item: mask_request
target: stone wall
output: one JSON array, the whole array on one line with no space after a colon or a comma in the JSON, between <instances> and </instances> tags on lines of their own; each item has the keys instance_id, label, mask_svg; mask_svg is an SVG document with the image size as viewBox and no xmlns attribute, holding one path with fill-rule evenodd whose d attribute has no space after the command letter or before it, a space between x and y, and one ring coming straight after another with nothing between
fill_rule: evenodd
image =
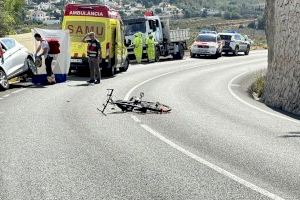
<instances>
[{"instance_id":1,"label":"stone wall","mask_svg":"<svg viewBox=\"0 0 300 200\"><path fill-rule=\"evenodd\" d=\"M267 105L300 115L300 0L267 0L267 32L266 30L269 48L267 80L263 99Z\"/></svg>"}]
</instances>

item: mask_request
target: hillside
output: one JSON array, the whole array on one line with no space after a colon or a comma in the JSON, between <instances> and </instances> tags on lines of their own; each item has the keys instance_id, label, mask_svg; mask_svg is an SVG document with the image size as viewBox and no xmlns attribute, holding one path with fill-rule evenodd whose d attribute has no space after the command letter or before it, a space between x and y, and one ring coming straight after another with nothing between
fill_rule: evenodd
<instances>
[{"instance_id":1,"label":"hillside","mask_svg":"<svg viewBox=\"0 0 300 200\"><path fill-rule=\"evenodd\" d=\"M185 17L189 17L206 16L207 10L215 13L215 16L219 16L223 15L225 19L251 18L257 16L262 15L264 8L265 0L208 0L210 1L204 0L167 0L169 1L161 0L136 0L136 3L140 3L146 7L146 8L150 8L155 5L160 5L162 9L164 4L171 4L176 6L184 11ZM124 0L122 1L127 3L131 3L134 1ZM206 8L206 11L202 10Z\"/></svg>"}]
</instances>

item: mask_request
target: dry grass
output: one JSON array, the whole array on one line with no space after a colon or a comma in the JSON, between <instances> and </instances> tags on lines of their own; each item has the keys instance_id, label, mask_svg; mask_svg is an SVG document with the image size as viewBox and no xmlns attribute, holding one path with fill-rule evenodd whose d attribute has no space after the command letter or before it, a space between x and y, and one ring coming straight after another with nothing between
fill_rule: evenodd
<instances>
[{"instance_id":1,"label":"dry grass","mask_svg":"<svg viewBox=\"0 0 300 200\"><path fill-rule=\"evenodd\" d=\"M31 33L24 33L26 34L10 35L9 37L13 38L23 45L27 48L32 52L34 51L34 47L33 38Z\"/></svg>"},{"instance_id":2,"label":"dry grass","mask_svg":"<svg viewBox=\"0 0 300 200\"><path fill-rule=\"evenodd\" d=\"M255 76L255 80L253 84L250 86L249 91L250 95L251 95L259 99L261 98L264 92L265 84L266 80L266 76L264 71L260 72L257 72Z\"/></svg>"}]
</instances>

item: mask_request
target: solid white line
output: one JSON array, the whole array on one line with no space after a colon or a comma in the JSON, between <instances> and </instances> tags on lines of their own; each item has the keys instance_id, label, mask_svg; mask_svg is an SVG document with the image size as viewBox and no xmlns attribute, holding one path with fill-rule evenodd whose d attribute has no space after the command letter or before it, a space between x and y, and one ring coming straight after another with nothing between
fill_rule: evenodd
<instances>
[{"instance_id":1,"label":"solid white line","mask_svg":"<svg viewBox=\"0 0 300 200\"><path fill-rule=\"evenodd\" d=\"M266 114L282 119L287 120L291 122L299 124L300 122L299 120L297 120L290 118L286 116L275 113L262 109L251 104L242 99L237 95L235 94L230 86L232 85L234 81L248 73L250 73L249 70L238 75L233 78L232 79L228 84L228 89L232 96L237 99L237 100L250 107Z\"/></svg>"},{"instance_id":2,"label":"solid white line","mask_svg":"<svg viewBox=\"0 0 300 200\"><path fill-rule=\"evenodd\" d=\"M231 84L231 87L240 87L240 85L238 84Z\"/></svg>"},{"instance_id":3,"label":"solid white line","mask_svg":"<svg viewBox=\"0 0 300 200\"><path fill-rule=\"evenodd\" d=\"M6 98L10 96L10 94L6 94L8 95L4 95L3 98Z\"/></svg>"},{"instance_id":4,"label":"solid white line","mask_svg":"<svg viewBox=\"0 0 300 200\"><path fill-rule=\"evenodd\" d=\"M194 154L180 146L161 135L160 133L154 130L148 126L144 124L141 124L141 127L151 134L170 146L175 149L179 151L189 157L206 166L214 170L220 174L225 176L239 183L240 184L245 186L261 194L274 200L284 200L284 199L266 190L247 181L225 170L218 166L213 164L198 156Z\"/></svg>"},{"instance_id":5,"label":"solid white line","mask_svg":"<svg viewBox=\"0 0 300 200\"><path fill-rule=\"evenodd\" d=\"M3 98L0 98L1 101Z\"/></svg>"},{"instance_id":6,"label":"solid white line","mask_svg":"<svg viewBox=\"0 0 300 200\"><path fill-rule=\"evenodd\" d=\"M25 88L21 89L20 89L13 92L11 93L15 94L23 91L27 89Z\"/></svg>"},{"instance_id":7,"label":"solid white line","mask_svg":"<svg viewBox=\"0 0 300 200\"><path fill-rule=\"evenodd\" d=\"M136 117L137 116L131 115L131 117L135 122L140 123L141 123L141 120Z\"/></svg>"},{"instance_id":8,"label":"solid white line","mask_svg":"<svg viewBox=\"0 0 300 200\"><path fill-rule=\"evenodd\" d=\"M151 81L159 78L165 76L172 74L174 74L180 72L186 71L197 68L202 67L211 66L215 64L222 64L219 62L213 62L215 63L204 64L206 65L201 65L201 63L195 66L189 67L190 68L181 69L176 71L164 73L146 80L136 85L128 91L124 98L124 100L129 100L131 93L138 88L143 85ZM224 64L229 65L229 67L231 67L240 65L239 63L235 64L233 64L230 62ZM202 72L207 72L211 71L218 70L218 68L212 68L214 69L210 69L202 70ZM257 61L266 60L264 59L258 59L258 60L247 62L245 63L259 62Z\"/></svg>"}]
</instances>

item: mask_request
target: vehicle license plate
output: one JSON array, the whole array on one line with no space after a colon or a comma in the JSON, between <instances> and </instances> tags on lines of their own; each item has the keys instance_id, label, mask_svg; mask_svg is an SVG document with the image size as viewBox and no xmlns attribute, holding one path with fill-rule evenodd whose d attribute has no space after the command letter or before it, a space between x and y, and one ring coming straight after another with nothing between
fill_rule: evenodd
<instances>
[{"instance_id":1,"label":"vehicle license plate","mask_svg":"<svg viewBox=\"0 0 300 200\"><path fill-rule=\"evenodd\" d=\"M82 59L71 59L71 62L74 63L82 63Z\"/></svg>"}]
</instances>

